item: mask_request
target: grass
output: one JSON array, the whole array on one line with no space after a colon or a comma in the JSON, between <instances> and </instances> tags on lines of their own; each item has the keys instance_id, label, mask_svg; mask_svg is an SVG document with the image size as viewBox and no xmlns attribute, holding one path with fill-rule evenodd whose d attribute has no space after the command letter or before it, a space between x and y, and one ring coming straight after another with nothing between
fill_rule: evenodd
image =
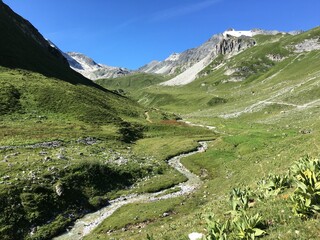
<instances>
[{"instance_id":1,"label":"grass","mask_svg":"<svg viewBox=\"0 0 320 240\"><path fill-rule=\"evenodd\" d=\"M48 239L62 231L67 225L87 212L95 210L105 205L106 201L130 193L156 192L173 186L187 179L165 163L170 157L195 149L198 140L210 140L208 150L181 160L186 167L201 177L203 184L198 190L189 195L157 202L129 204L119 209L96 229L87 239L140 239L149 235L156 239L187 239L187 234L194 231L205 232L205 215L213 213L220 219L225 219L225 212L230 210L229 193L234 187L245 186L256 189L259 181L270 173L284 174L294 161L307 154L314 156L319 154L319 103L318 87L320 82L319 63L320 51L295 53L293 46L307 39L320 37L320 29L316 28L298 35L255 36L257 45L227 59L221 56L211 63L194 82L182 87L165 87L157 84L168 79L159 75L137 74L118 79L97 81L101 85L109 87L117 93L105 90L70 70L59 55L45 48L20 30L23 24L42 41L35 29L0 3L0 30L9 34L1 38L0 75L0 148L0 229L1 239ZM266 224L266 239L316 239L319 235L318 216L304 220L293 215L288 197L294 189L286 189L283 193L271 199L255 202L255 207L249 210L252 214L261 213ZM200 124L216 126L219 135L201 127L191 127L177 120L181 117ZM46 141L56 141L57 146L32 145ZM280 55L282 61L272 61L268 55ZM39 226L34 235L29 234L35 226ZM232 82L233 78L243 79L238 82ZM225 64L220 68L213 68L221 63ZM18 24L13 23L12 17L17 19ZM166 192L178 191L174 187Z\"/></svg>"},{"instance_id":2,"label":"grass","mask_svg":"<svg viewBox=\"0 0 320 240\"><path fill-rule=\"evenodd\" d=\"M320 150L318 129L319 121L318 86L320 82L319 67L319 51L306 52L302 54L294 53L292 46L309 38L319 37L319 27L308 32L295 36L286 35L266 36L256 36L257 45L225 61L225 66L210 72L209 67L204 75L188 85L180 87L163 87L155 85L142 89L131 89L133 97L146 106L171 112L194 122L217 127L220 136L209 144L209 149L205 152L182 159L184 165L203 179L204 183L200 189L190 196L180 197L180 205L175 205L172 210L175 214L170 221L155 214L150 222L125 220L125 225L142 226L138 229L132 227L125 231L110 227L104 223L87 238L94 237L102 239L136 239L147 238L147 233L155 239L187 239L187 234L196 231L205 233L205 215L213 213L220 219L225 219L225 212L231 209L228 200L230 191L235 187L248 186L253 189L257 188L259 180L268 176L269 173L282 174L286 172L293 162L306 155L317 156ZM257 201L250 214L261 213L267 225L265 239L317 239L319 235L319 225L317 217L304 220L292 214L292 204L289 199L292 189L288 189L277 197L262 201ZM224 73L228 69L237 69L249 66L251 70L246 73L242 82L226 82L231 77ZM145 152L153 155L155 151L151 138L137 141L148 147ZM265 58L270 54L283 56L282 61L274 62ZM148 204L139 204L134 209L148 209ZM230 118L221 118L227 114L238 112L240 114ZM301 106L316 101L307 108L294 106ZM106 236L104 229L114 230ZM128 206L126 215L133 210ZM163 202L163 206L171 206L170 203ZM116 213L111 219L121 216Z\"/></svg>"},{"instance_id":3,"label":"grass","mask_svg":"<svg viewBox=\"0 0 320 240\"><path fill-rule=\"evenodd\" d=\"M117 239L112 237L112 231L119 230L132 233L131 237L139 235L139 229L150 223L159 218L163 218L163 221L167 222L171 220L170 214L171 215L177 214L172 210L181 203L179 199L172 199L168 200L164 200L152 203L142 204L129 204L116 211L115 215L112 216L105 221L99 227L95 229L94 233L84 239L95 239L99 238L112 239ZM147 234L143 235L146 239ZM140 238L142 237L140 233ZM163 214L167 213L167 215ZM113 230L110 232L108 231Z\"/></svg>"},{"instance_id":4,"label":"grass","mask_svg":"<svg viewBox=\"0 0 320 240\"><path fill-rule=\"evenodd\" d=\"M0 146L1 170L0 195L2 216L0 220L0 234L3 239L21 238L40 239L50 238L64 230L66 226L84 213L102 207L105 200L114 198L122 194L133 193L155 192L175 185L186 180L184 176L168 167L165 160L176 153L193 149L197 140L213 135L208 131L177 124L169 124L163 120L175 116L170 114L150 109L150 117L154 123L147 122L142 107L128 99L87 86L72 84L27 71L1 68L0 81L5 87L1 89L2 114L0 120ZM50 141L59 141L59 146L50 148L35 144ZM154 156L144 151L146 145L151 146L151 141L155 149L160 148ZM34 225L39 226L32 238L29 233ZM94 140L93 145L84 142L88 138ZM62 197L57 194L57 187L62 189ZM118 159L126 159L125 165ZM172 142L168 145L164 138ZM136 188L130 188L133 184ZM13 197L7 199L8 195Z\"/></svg>"}]
</instances>

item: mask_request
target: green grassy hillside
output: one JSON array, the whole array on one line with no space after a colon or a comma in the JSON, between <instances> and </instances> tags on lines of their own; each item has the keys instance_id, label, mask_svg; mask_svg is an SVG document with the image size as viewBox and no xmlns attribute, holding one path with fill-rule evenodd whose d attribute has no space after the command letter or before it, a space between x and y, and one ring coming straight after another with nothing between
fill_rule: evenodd
<instances>
[{"instance_id":1,"label":"green grassy hillside","mask_svg":"<svg viewBox=\"0 0 320 240\"><path fill-rule=\"evenodd\" d=\"M203 180L203 184L194 193L156 202L130 204L118 210L89 235L88 239L187 239L188 232L199 231L212 239L221 227L220 223L230 223L222 233L228 235L223 239L249 239L251 232L260 231L264 239L319 239L319 199L320 165L306 156L318 157L320 149L320 94L320 50L296 51L296 45L303 46L308 39L315 44L320 40L320 27L295 36L279 34L274 36L255 36L257 45L234 56L226 57L221 55L202 71L196 80L188 85L176 87L165 87L157 84L167 79L158 75L136 74L117 79L97 81L102 87L82 77L70 69L61 54L51 47L31 24L13 12L0 1L0 108L0 239L50 239L64 231L68 225L88 212L96 210L108 204L111 199L132 194L156 192L186 181L186 177L168 166L166 160L173 156L195 149L199 140L210 140L208 150L183 159L183 164ZM194 127L176 120L182 118L199 124L215 126L216 131L200 127ZM306 187L300 182L304 179L312 186ZM295 165L295 161L301 158L308 159ZM117 91L112 92L103 87Z\"/></svg>"},{"instance_id":2,"label":"green grassy hillside","mask_svg":"<svg viewBox=\"0 0 320 240\"><path fill-rule=\"evenodd\" d=\"M297 215L299 186L292 170L290 175L293 182L277 186L275 178L285 182L285 176L298 160L308 155L316 158L320 151L319 117L320 113L320 50L296 52L295 45L302 44L309 39L317 41L320 37L320 27L295 36L278 34L274 36L255 36L257 45L229 58L221 56L204 70L199 78L187 85L176 87L149 86L143 89L131 89L132 95L142 104L178 114L183 118L201 124L215 126L220 136L210 144L210 148L204 153L183 159L183 164L203 178L204 184L198 191L190 196L165 200L160 203L136 204L129 205L119 210L92 233L86 239L141 239L141 235L146 239L187 239L189 233L196 231L209 235L209 230L217 234L219 226L217 220L222 224L232 219L239 225L246 217L252 217L258 213L262 217L257 227L266 232L262 239L319 239L319 211L308 215L301 214L301 209L309 204L300 198L300 215ZM248 194L251 204L245 213L237 212L238 218L229 213L236 201L230 202L230 195L234 200L236 190L231 194L233 188L239 188L239 194ZM239 235L245 227L226 230L227 237L222 239L249 239L248 235ZM208 229L206 220L209 215L214 215ZM313 197L312 203L316 202L315 208L319 207L318 197ZM164 217L163 212L170 213L169 217ZM140 216L137 221L131 213ZM320 180L317 176L314 181L318 184ZM223 65L219 68L215 69L222 61ZM117 222L118 217L122 218L121 223Z\"/></svg>"},{"instance_id":3,"label":"green grassy hillside","mask_svg":"<svg viewBox=\"0 0 320 240\"><path fill-rule=\"evenodd\" d=\"M2 34L0 40L0 194L0 239L50 239L65 230L67 226L86 213L100 208L119 195L136 192L151 192L163 189L186 180L182 175L170 168L165 161L169 156L192 149L196 146L196 141L204 137L211 137L213 134L204 130L181 125L170 125L160 122L174 115L150 110L149 121L146 121L145 109L130 99L105 89L71 70L65 60L57 50L50 47L46 41L30 23L16 14L1 1L0 6L0 30ZM155 148L164 148L152 157L144 153L144 148L153 146ZM144 184L133 189L129 187L144 179ZM168 146L164 138L175 143Z\"/></svg>"},{"instance_id":4,"label":"green grassy hillside","mask_svg":"<svg viewBox=\"0 0 320 240\"><path fill-rule=\"evenodd\" d=\"M132 94L136 95L139 90L141 90L150 87L148 86L156 85L166 80L167 80L168 77L156 74L139 73L135 73L123 77L111 79L100 79L94 82L108 89L113 90L127 96L131 96L131 94Z\"/></svg>"}]
</instances>

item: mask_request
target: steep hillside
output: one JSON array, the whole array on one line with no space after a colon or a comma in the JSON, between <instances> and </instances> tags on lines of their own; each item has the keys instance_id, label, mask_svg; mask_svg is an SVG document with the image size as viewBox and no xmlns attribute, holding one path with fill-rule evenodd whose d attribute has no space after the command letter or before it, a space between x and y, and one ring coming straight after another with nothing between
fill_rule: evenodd
<instances>
[{"instance_id":1,"label":"steep hillside","mask_svg":"<svg viewBox=\"0 0 320 240\"><path fill-rule=\"evenodd\" d=\"M277 91L284 90L295 83L304 83L309 77L315 81L318 63L317 55L319 46L319 28L315 28L307 32L293 36L288 34L266 35L257 35L252 39L256 42L255 46L247 49L234 56L219 54L207 67L200 71L196 80L184 86L178 87L159 87L161 86L148 87L139 99L144 99L146 104L151 106L156 105L175 111L178 106L185 106L187 102L187 108L178 109L179 112L190 112L194 110L202 109L207 112L211 109L217 114L221 111L227 112L229 108L236 109L247 104L260 100L265 97L267 102L268 97L277 96L281 98L285 96L284 94L277 94ZM215 98L225 99L223 104L214 104L214 100L210 101ZM167 102L162 98L165 93L171 100ZM292 92L291 95L295 95L298 92ZM233 41L237 41L236 37Z\"/></svg>"},{"instance_id":2,"label":"steep hillside","mask_svg":"<svg viewBox=\"0 0 320 240\"><path fill-rule=\"evenodd\" d=\"M67 60L62 55L59 51L51 46L31 23L15 13L6 5L1 0L0 5L0 30L2 34L0 41L0 65L11 68L19 68L41 73L49 77L54 77L77 85L78 83L98 87L96 85L79 74L69 68Z\"/></svg>"},{"instance_id":3,"label":"steep hillside","mask_svg":"<svg viewBox=\"0 0 320 240\"><path fill-rule=\"evenodd\" d=\"M1 88L1 114L12 113L16 112L24 114L34 111L41 113L61 113L89 122L121 122L121 116L128 116L137 115L137 105L124 98L97 85L71 69L70 68L66 59L61 53L59 49L43 38L41 34L26 20L15 13L1 1L0 4L0 26L2 34L0 41L0 48L1 84L6 87ZM126 110L123 106L132 105L132 110ZM8 70L10 69L23 69L25 70Z\"/></svg>"}]
</instances>

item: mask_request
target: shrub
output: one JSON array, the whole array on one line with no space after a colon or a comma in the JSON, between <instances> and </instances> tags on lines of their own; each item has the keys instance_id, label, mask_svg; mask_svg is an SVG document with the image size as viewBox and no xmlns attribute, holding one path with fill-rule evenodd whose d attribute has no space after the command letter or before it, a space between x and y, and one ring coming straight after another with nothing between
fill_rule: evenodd
<instances>
[{"instance_id":1,"label":"shrub","mask_svg":"<svg viewBox=\"0 0 320 240\"><path fill-rule=\"evenodd\" d=\"M316 213L320 213L320 160L313 158L307 157L300 160L293 166L291 170L293 174L294 178L294 182L296 186L294 193L291 199L294 203L293 212L298 215L302 217L309 217Z\"/></svg>"},{"instance_id":2,"label":"shrub","mask_svg":"<svg viewBox=\"0 0 320 240\"><path fill-rule=\"evenodd\" d=\"M0 89L0 115L9 113L13 112L21 107L19 99L20 99L20 92L13 86L9 84L4 84Z\"/></svg>"},{"instance_id":3,"label":"shrub","mask_svg":"<svg viewBox=\"0 0 320 240\"><path fill-rule=\"evenodd\" d=\"M264 198L268 198L272 196L276 196L284 191L284 189L291 187L292 183L292 178L288 175L290 174L282 175L269 174L266 178L258 182L259 187L258 192L259 190L259 198L264 199Z\"/></svg>"},{"instance_id":4,"label":"shrub","mask_svg":"<svg viewBox=\"0 0 320 240\"><path fill-rule=\"evenodd\" d=\"M231 222L232 221L228 220L223 223L219 222L221 221L214 218L216 217L213 215L211 215L206 218L207 226L207 231L208 233L206 237L206 240L227 240L228 238L228 234L232 233L231 232Z\"/></svg>"}]
</instances>

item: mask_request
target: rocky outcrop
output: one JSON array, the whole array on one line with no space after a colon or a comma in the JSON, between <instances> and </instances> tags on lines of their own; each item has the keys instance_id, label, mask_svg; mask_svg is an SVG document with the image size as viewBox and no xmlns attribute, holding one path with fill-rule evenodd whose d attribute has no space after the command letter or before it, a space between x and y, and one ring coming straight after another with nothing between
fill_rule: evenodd
<instances>
[{"instance_id":1,"label":"rocky outcrop","mask_svg":"<svg viewBox=\"0 0 320 240\"><path fill-rule=\"evenodd\" d=\"M166 86L183 85L188 84L196 79L199 73L211 63L216 58L221 55L233 55L239 53L239 52L255 45L256 43L254 39L249 37L244 36L240 37L224 37L221 35L216 35L205 44L201 46L197 49L193 49L185 52L180 55L178 60L185 54L182 65L178 66L183 69L186 68L186 70L179 74L175 77L170 80L165 82L161 84ZM190 54L189 56L186 54Z\"/></svg>"},{"instance_id":2,"label":"rocky outcrop","mask_svg":"<svg viewBox=\"0 0 320 240\"><path fill-rule=\"evenodd\" d=\"M239 37L241 38L233 37L228 37L230 38L225 38L219 43L216 46L215 56L220 54L224 55L229 54L235 54L241 51L251 47L255 45L257 43L256 42L253 38L245 37Z\"/></svg>"},{"instance_id":3,"label":"rocky outcrop","mask_svg":"<svg viewBox=\"0 0 320 240\"><path fill-rule=\"evenodd\" d=\"M176 77L169 81L161 84L164 85L180 85L182 78L184 79L183 84L189 83L195 79L198 73L202 70L220 54L224 55L235 54L256 44L254 37L256 35L267 35L286 34L285 32L273 30L269 30L255 29L247 31L237 31L233 29L229 29L221 34L214 35L205 43L198 47L187 50L181 53L175 53L171 55L163 61L153 61L137 70L143 72L170 75L175 75ZM288 34L295 35L301 33L301 31L293 31L288 33ZM182 77L178 75L183 74Z\"/></svg>"},{"instance_id":4,"label":"rocky outcrop","mask_svg":"<svg viewBox=\"0 0 320 240\"><path fill-rule=\"evenodd\" d=\"M299 53L303 52L307 52L315 50L320 50L320 38L315 38L311 39L307 39L300 43L294 46L295 48L295 52Z\"/></svg>"},{"instance_id":5,"label":"rocky outcrop","mask_svg":"<svg viewBox=\"0 0 320 240\"><path fill-rule=\"evenodd\" d=\"M167 58L163 61L153 61L137 70L143 72L149 73L164 74L168 75L173 74L178 74L184 71L202 60L210 54L215 48L215 47L223 38L222 34L217 34L219 35L215 35L202 45L196 48L189 49L179 54L178 53L174 53Z\"/></svg>"}]
</instances>

